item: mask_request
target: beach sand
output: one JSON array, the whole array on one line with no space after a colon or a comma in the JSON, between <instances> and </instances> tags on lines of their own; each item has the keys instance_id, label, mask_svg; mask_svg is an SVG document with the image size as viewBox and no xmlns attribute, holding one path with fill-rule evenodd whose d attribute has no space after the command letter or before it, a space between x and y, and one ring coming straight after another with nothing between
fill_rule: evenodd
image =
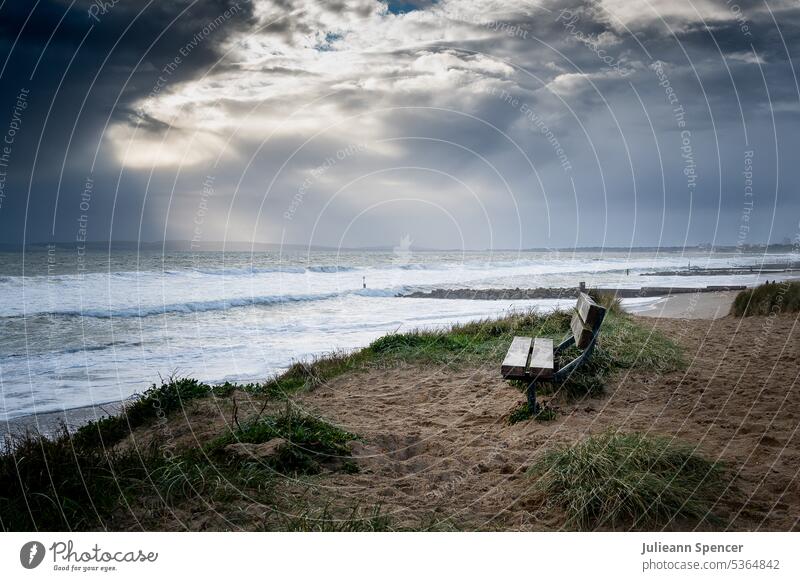
<instances>
[{"instance_id":1,"label":"beach sand","mask_svg":"<svg viewBox=\"0 0 800 581\"><path fill-rule=\"evenodd\" d=\"M122 409L123 401L113 402L43 413L20 416L0 423L0 430L6 434L16 434L33 431L49 436L54 435L65 424L71 431L91 421L117 413ZM719 318L726 315L737 292L717 292L711 293L702 292L693 294L680 294L667 297L640 310L635 311L636 315L647 317L692 318L707 319Z\"/></svg>"},{"instance_id":2,"label":"beach sand","mask_svg":"<svg viewBox=\"0 0 800 581\"><path fill-rule=\"evenodd\" d=\"M637 315L646 317L692 319L717 319L728 315L731 306L738 292L730 291L722 291L724 292L680 294L668 296L642 310L636 311Z\"/></svg>"},{"instance_id":3,"label":"beach sand","mask_svg":"<svg viewBox=\"0 0 800 581\"><path fill-rule=\"evenodd\" d=\"M386 512L411 523L425 513L441 515L464 527L527 530L561 528L560 516L545 511L531 492L531 480L524 472L544 450L582 440L587 436L611 429L665 435L696 446L707 458L724 460L737 475L735 487L721 491L717 510L734 530L798 530L800 514L800 398L798 392L800 329L793 315L772 318L656 319L645 320L685 346L689 369L660 376L646 372L622 373L612 381L605 396L558 404L559 413L555 421L506 424L507 415L523 398L520 392L499 378L497 368L468 369L454 373L448 369L412 367L368 372L340 378L302 398L307 407L366 437L362 474L329 476L319 492L335 491L363 503L380 503Z\"/></svg>"},{"instance_id":4,"label":"beach sand","mask_svg":"<svg viewBox=\"0 0 800 581\"><path fill-rule=\"evenodd\" d=\"M460 530L561 530L565 518L533 492L533 481L526 471L544 452L611 429L665 436L696 447L699 454L726 464L731 485L720 489L714 512L724 520L715 529L777 531L800 530L800 398L798 394L800 327L794 314L771 317L696 319L640 318L641 322L666 334L685 348L687 370L660 375L644 370L620 373L610 379L605 395L570 401L555 398L550 402L559 414L550 422L525 421L509 426L508 414L525 399L519 390L501 379L495 364L453 371L450 367L410 365L356 372L341 376L294 400L305 410L319 415L364 438L352 447L361 472L354 474L328 473L308 479L281 478L278 493L318 515L329 507L380 507L396 526L423 527L433 519ZM203 444L230 425L233 411L220 401L200 400L167 425L170 441L179 447ZM232 512L249 514L232 525L228 510L198 506L196 512L169 514L155 526L164 530L253 528L263 516L258 506L247 505ZM260 404L241 399L237 405L240 420L252 415ZM151 436L145 428L135 435L141 442ZM669 529L690 529L694 527L673 523ZM142 525L131 521L130 529Z\"/></svg>"},{"instance_id":5,"label":"beach sand","mask_svg":"<svg viewBox=\"0 0 800 581\"><path fill-rule=\"evenodd\" d=\"M282 478L277 487L278 495L320 513L330 507L378 507L397 526L421 528L434 519L460 530L560 530L565 519L535 494L527 470L544 452L608 430L636 431L673 438L694 446L706 458L723 460L733 478L731 487L721 489L715 510L728 530L800 530L800 400L797 381L800 376L800 329L796 315L738 318L718 315L729 308L730 297L707 294L689 310L681 297L669 298L658 312L695 318L640 318L640 322L664 333L684 347L688 369L661 375L644 370L620 373L610 379L605 395L570 401L554 398L550 403L559 412L553 421L508 423L508 414L525 398L519 390L501 379L496 364L457 370L444 366L412 365L348 373L296 398L296 404L364 438L351 446L361 471L355 474L327 473L310 478ZM166 436L175 448L201 446L230 426L234 414L229 400L211 398L195 401L158 428L141 428L134 433L137 447L151 438ZM175 530L253 529L261 525L264 509L242 498L242 505L225 509L200 503L190 511L174 511L146 524L134 517L119 520L112 528ZM256 413L262 405L241 393L236 408L240 421ZM670 528L687 528L676 522Z\"/></svg>"}]
</instances>

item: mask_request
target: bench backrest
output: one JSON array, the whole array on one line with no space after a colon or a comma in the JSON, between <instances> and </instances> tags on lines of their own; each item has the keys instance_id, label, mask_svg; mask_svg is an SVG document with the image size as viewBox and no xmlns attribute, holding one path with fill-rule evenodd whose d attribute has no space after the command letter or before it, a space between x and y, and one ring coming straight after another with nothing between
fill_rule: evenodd
<instances>
[{"instance_id":1,"label":"bench backrest","mask_svg":"<svg viewBox=\"0 0 800 581\"><path fill-rule=\"evenodd\" d=\"M587 293L580 293L577 302L575 312L572 318L570 327L577 347L583 349L589 346L596 335L605 316L606 309L597 304Z\"/></svg>"}]
</instances>

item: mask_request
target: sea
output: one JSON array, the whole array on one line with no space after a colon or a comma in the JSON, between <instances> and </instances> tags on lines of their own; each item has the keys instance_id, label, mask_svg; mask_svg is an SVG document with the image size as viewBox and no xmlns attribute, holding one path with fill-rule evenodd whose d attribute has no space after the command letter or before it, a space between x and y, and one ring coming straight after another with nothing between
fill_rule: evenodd
<instances>
[{"instance_id":1,"label":"sea","mask_svg":"<svg viewBox=\"0 0 800 581\"><path fill-rule=\"evenodd\" d=\"M675 276L668 272L689 267L718 268L798 261L798 254L761 254L706 252L626 252L586 251L500 252L418 251L407 246L385 251L176 252L88 251L77 257L74 249L55 247L0 254L0 420L124 400L169 376L191 376L210 383L264 381L295 362L338 350L355 350L388 333L444 328L452 324L531 309L544 313L571 306L572 300L455 300L408 298L403 294L442 288L502 288L573 287L584 281L590 288L637 288L648 286L756 285L765 280L781 279L781 275L752 273L720 276ZM660 298L623 299L626 308L635 312L654 308Z\"/></svg>"}]
</instances>

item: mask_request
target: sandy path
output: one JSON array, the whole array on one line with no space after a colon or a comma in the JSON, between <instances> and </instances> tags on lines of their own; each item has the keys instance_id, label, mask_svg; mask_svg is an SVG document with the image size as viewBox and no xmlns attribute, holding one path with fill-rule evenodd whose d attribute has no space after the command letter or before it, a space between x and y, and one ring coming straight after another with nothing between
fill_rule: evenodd
<instances>
[{"instance_id":1,"label":"sandy path","mask_svg":"<svg viewBox=\"0 0 800 581\"><path fill-rule=\"evenodd\" d=\"M611 427L674 436L697 446L708 457L725 459L738 475L736 490L721 490L718 512L728 520L730 529L797 530L800 511L800 433L800 395L798 391L800 331L794 317L700 320L646 319L685 346L689 370L662 376L640 372L618 375L604 397L563 404L555 422L525 422L509 427L505 415L522 399L521 393L500 380L494 367L463 371L417 366L359 373L337 379L301 399L305 405L366 438L360 474L330 476L319 480L319 494L369 505L378 503L399 522L417 525L432 514L450 519L460 528L543 529L560 527L558 515L543 512L530 493L530 479L523 473L538 454L554 445L573 442Z\"/></svg>"},{"instance_id":2,"label":"sandy path","mask_svg":"<svg viewBox=\"0 0 800 581\"><path fill-rule=\"evenodd\" d=\"M728 315L731 306L738 292L725 292L678 294L667 297L641 310L634 311L636 315L647 317L690 319L717 319Z\"/></svg>"}]
</instances>

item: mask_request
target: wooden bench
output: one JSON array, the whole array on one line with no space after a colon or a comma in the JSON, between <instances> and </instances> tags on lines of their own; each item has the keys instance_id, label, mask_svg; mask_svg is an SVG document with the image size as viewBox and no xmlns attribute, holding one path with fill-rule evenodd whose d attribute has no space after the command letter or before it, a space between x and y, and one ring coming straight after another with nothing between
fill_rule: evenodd
<instances>
[{"instance_id":1,"label":"wooden bench","mask_svg":"<svg viewBox=\"0 0 800 581\"><path fill-rule=\"evenodd\" d=\"M514 337L510 347L501 366L501 374L504 379L528 381L527 396L529 408L533 413L539 413L539 406L536 400L536 383L545 381L559 383L568 378L571 373L591 357L606 311L585 293L580 292L574 314L571 320L569 336L554 348L552 339L539 337ZM559 369L555 369L555 356L573 344L583 351L576 358Z\"/></svg>"}]
</instances>

